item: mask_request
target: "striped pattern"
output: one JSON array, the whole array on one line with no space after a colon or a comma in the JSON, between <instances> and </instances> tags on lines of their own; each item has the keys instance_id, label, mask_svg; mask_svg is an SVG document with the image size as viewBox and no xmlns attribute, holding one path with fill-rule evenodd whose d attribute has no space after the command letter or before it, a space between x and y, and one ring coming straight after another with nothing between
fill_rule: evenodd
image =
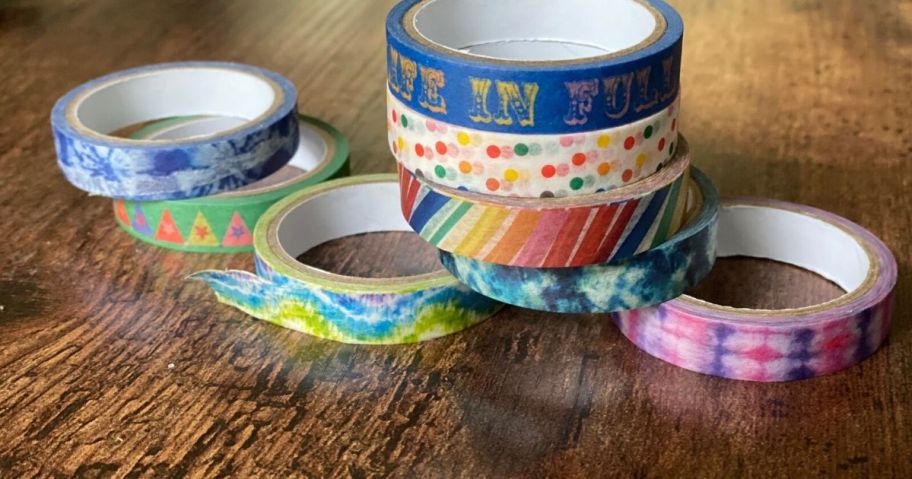
<instances>
[{"instance_id":1,"label":"striped pattern","mask_svg":"<svg viewBox=\"0 0 912 479\"><path fill-rule=\"evenodd\" d=\"M419 235L437 248L459 255L497 264L530 267L568 267L602 263L635 255L667 240L681 226L687 190L685 186L686 167L674 181L636 198L598 205L587 204L577 207L558 206L548 207L549 200L532 203L541 206L527 207L475 202L466 198L439 192L400 166L401 207L404 217Z\"/></svg>"}]
</instances>

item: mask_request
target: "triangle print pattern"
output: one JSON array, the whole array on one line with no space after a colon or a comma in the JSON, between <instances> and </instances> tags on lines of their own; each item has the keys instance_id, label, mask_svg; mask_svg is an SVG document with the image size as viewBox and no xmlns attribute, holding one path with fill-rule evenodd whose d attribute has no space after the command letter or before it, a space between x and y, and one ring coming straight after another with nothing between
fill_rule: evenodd
<instances>
[{"instance_id":1,"label":"triangle print pattern","mask_svg":"<svg viewBox=\"0 0 912 479\"><path fill-rule=\"evenodd\" d=\"M184 240L168 209L164 209L161 218L156 234L154 239L178 244L183 244Z\"/></svg>"},{"instance_id":2,"label":"triangle print pattern","mask_svg":"<svg viewBox=\"0 0 912 479\"><path fill-rule=\"evenodd\" d=\"M199 246L218 246L219 242L213 232L211 227L202 212L198 212L186 242L188 245Z\"/></svg>"},{"instance_id":3,"label":"triangle print pattern","mask_svg":"<svg viewBox=\"0 0 912 479\"><path fill-rule=\"evenodd\" d=\"M124 225L129 225L131 224L129 216L127 212L126 204L123 199L118 199L114 201L114 208L116 216Z\"/></svg>"},{"instance_id":4,"label":"triangle print pattern","mask_svg":"<svg viewBox=\"0 0 912 479\"><path fill-rule=\"evenodd\" d=\"M223 246L248 246L252 245L252 236L249 229L238 212L235 211L232 217L222 243Z\"/></svg>"},{"instance_id":5,"label":"triangle print pattern","mask_svg":"<svg viewBox=\"0 0 912 479\"><path fill-rule=\"evenodd\" d=\"M132 224L133 228L137 232L151 237L153 233L140 203L134 203L134 216Z\"/></svg>"}]
</instances>

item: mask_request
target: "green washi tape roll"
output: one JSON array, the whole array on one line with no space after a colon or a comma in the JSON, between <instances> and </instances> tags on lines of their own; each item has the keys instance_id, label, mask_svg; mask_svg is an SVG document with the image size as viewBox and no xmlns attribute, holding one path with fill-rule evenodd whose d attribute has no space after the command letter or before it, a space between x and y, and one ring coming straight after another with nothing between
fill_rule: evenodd
<instances>
[{"instance_id":1,"label":"green washi tape roll","mask_svg":"<svg viewBox=\"0 0 912 479\"><path fill-rule=\"evenodd\" d=\"M300 145L292 160L284 167L269 177L239 189L211 196L182 200L146 201L114 200L115 219L121 228L142 241L166 248L190 252L225 253L253 251L252 229L262 214L276 202L292 193L327 180L349 175L349 145L343 135L332 126L315 118L300 116ZM156 122L134 133L131 137L150 139L186 138L230 128L242 121L237 118L200 116L173 118Z\"/></svg>"},{"instance_id":2,"label":"green washi tape roll","mask_svg":"<svg viewBox=\"0 0 912 479\"><path fill-rule=\"evenodd\" d=\"M214 290L219 300L262 320L319 337L348 343L389 344L417 342L460 331L487 319L502 307L501 303L474 292L442 268L426 274L389 278L363 278L332 273L298 262L295 257L326 241L356 234L385 231L412 231L399 211L399 186L395 174L381 174L338 179L311 187L281 200L261 216L254 233L257 275L243 271L203 271L193 274L191 278L204 281Z\"/></svg>"}]
</instances>

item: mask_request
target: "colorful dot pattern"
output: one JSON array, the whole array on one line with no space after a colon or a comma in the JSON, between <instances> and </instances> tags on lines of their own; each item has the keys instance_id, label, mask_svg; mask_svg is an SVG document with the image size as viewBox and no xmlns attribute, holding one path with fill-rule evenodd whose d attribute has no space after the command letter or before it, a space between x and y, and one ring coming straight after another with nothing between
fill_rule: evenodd
<instances>
[{"instance_id":1,"label":"colorful dot pattern","mask_svg":"<svg viewBox=\"0 0 912 479\"><path fill-rule=\"evenodd\" d=\"M490 132L457 127L424 116L410 109L388 93L387 112L388 132L391 150L401 165L414 174L419 172L439 184L465 190L501 196L532 197L556 197L596 193L636 182L652 174L674 156L678 136L677 125L678 101L659 113L634 123L610 129L570 135L527 135Z\"/></svg>"}]
</instances>

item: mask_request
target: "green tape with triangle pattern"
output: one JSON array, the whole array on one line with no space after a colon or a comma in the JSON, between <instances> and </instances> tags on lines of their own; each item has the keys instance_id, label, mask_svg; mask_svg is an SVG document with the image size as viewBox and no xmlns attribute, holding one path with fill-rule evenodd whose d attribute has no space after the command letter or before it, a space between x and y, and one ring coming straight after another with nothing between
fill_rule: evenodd
<instances>
[{"instance_id":1,"label":"green tape with triangle pattern","mask_svg":"<svg viewBox=\"0 0 912 479\"><path fill-rule=\"evenodd\" d=\"M298 150L288 165L269 177L240 189L216 195L185 200L135 201L118 199L114 201L115 218L120 227L138 239L165 248L185 251L211 253L253 252L253 229L260 216L275 202L306 187L331 179L349 175L349 145L344 136L332 126L315 118L300 116L301 143ZM233 118L200 116L167 119L152 123L133 134L132 138L161 139L193 136L232 127L241 120Z\"/></svg>"}]
</instances>

